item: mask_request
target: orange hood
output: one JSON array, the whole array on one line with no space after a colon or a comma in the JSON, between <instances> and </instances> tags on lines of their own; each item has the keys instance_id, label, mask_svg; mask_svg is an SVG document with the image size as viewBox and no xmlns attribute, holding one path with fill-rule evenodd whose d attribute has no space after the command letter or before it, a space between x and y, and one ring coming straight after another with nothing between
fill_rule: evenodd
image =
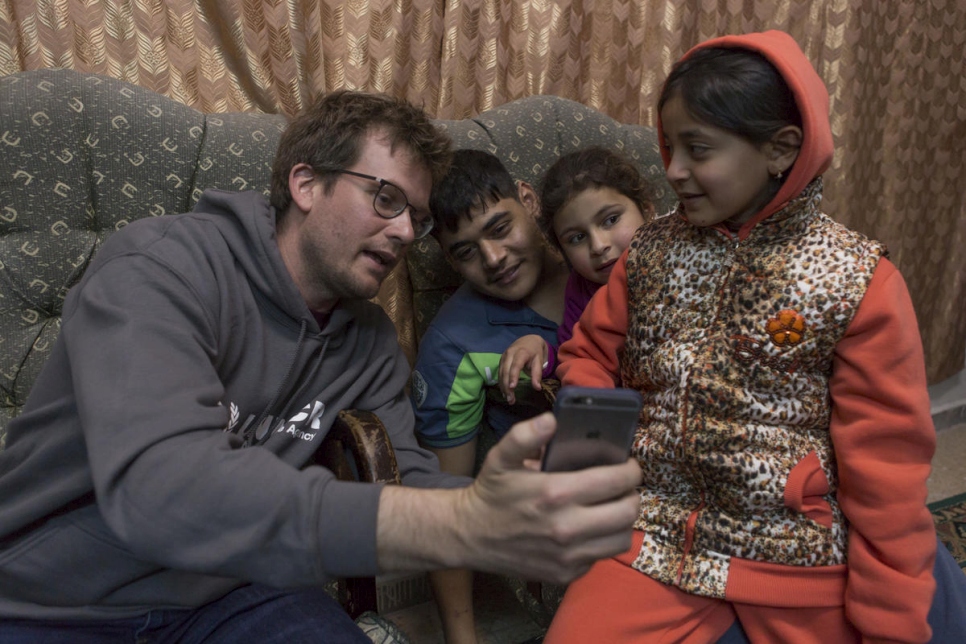
<instances>
[{"instance_id":1,"label":"orange hood","mask_svg":"<svg viewBox=\"0 0 966 644\"><path fill-rule=\"evenodd\" d=\"M773 30L767 32L733 36L724 36L706 41L692 48L682 57L682 61L698 50L713 47L723 47L747 49L761 54L778 70L793 94L802 118L803 141L799 154L788 175L775 197L759 212L743 225L738 236L743 238L754 225L782 208L814 179L825 171L831 164L834 149L829 119L829 99L826 87L794 39L786 33ZM667 169L670 160L666 149L660 118L658 114L658 132L664 164Z\"/></svg>"}]
</instances>

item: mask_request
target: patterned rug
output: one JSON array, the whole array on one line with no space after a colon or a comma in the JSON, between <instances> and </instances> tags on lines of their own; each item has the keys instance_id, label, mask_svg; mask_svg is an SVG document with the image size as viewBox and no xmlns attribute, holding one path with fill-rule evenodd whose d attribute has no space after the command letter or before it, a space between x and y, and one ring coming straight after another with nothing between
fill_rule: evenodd
<instances>
[{"instance_id":1,"label":"patterned rug","mask_svg":"<svg viewBox=\"0 0 966 644\"><path fill-rule=\"evenodd\" d=\"M928 505L933 515L939 537L953 555L960 567L966 569L966 492Z\"/></svg>"}]
</instances>

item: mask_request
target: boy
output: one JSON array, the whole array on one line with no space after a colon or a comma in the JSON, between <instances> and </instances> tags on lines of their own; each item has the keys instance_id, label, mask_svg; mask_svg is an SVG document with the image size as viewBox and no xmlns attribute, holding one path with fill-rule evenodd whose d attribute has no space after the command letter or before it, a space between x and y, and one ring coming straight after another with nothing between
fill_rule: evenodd
<instances>
[{"instance_id":1,"label":"boy","mask_svg":"<svg viewBox=\"0 0 966 644\"><path fill-rule=\"evenodd\" d=\"M510 408L499 393L498 374L501 354L512 342L523 335L536 334L553 343L563 314L563 294L569 272L564 261L545 239L538 226L539 205L535 190L525 182L515 182L500 161L490 153L473 150L456 151L450 171L432 190L429 204L435 220L434 234L450 264L466 281L440 309L421 341L412 378L412 399L420 443L436 452L443 471L471 476L475 465L479 430L486 424L499 439L513 423L541 411L520 400ZM471 575L465 571L445 571L430 575L448 642L474 642ZM529 382L522 382L521 393L532 390Z\"/></svg>"}]
</instances>

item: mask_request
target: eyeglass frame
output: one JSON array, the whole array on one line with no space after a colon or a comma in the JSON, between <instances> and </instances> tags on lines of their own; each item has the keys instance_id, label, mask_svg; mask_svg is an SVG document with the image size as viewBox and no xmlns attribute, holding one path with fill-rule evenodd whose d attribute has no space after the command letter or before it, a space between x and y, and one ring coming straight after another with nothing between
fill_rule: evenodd
<instances>
[{"instance_id":1,"label":"eyeglass frame","mask_svg":"<svg viewBox=\"0 0 966 644\"><path fill-rule=\"evenodd\" d=\"M412 216L412 212L419 212L417 208L408 201L408 196L403 189L394 183L379 177L344 169L327 171L333 174L345 174L375 181L380 185L373 197L373 208L377 215L384 219L391 220L410 210L410 220L413 230L415 240L422 239L432 231L435 223L433 217L427 212L428 227L421 233L417 230L417 220ZM405 202L402 208L390 215L383 214L377 205L380 194L387 185L399 192Z\"/></svg>"}]
</instances>

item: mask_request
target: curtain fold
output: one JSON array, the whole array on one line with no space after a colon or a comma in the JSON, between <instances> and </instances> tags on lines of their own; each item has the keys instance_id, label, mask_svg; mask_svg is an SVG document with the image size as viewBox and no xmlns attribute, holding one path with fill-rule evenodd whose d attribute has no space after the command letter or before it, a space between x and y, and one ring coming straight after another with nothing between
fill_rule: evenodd
<instances>
[{"instance_id":1,"label":"curtain fold","mask_svg":"<svg viewBox=\"0 0 966 644\"><path fill-rule=\"evenodd\" d=\"M100 73L141 85L206 112L255 111L294 115L317 94L339 88L385 92L412 100L438 118L462 119L526 95L552 94L576 100L624 122L653 125L659 87L674 61L695 43L723 34L782 28L796 38L829 87L836 154L826 178L826 211L836 219L886 243L909 286L918 315L931 384L962 370L966 353L966 180L966 3L950 0L923 2L864 0L767 1L761 0L347 0L0 0L0 74L56 66ZM404 275L400 269L378 297L405 334L413 318Z\"/></svg>"}]
</instances>

